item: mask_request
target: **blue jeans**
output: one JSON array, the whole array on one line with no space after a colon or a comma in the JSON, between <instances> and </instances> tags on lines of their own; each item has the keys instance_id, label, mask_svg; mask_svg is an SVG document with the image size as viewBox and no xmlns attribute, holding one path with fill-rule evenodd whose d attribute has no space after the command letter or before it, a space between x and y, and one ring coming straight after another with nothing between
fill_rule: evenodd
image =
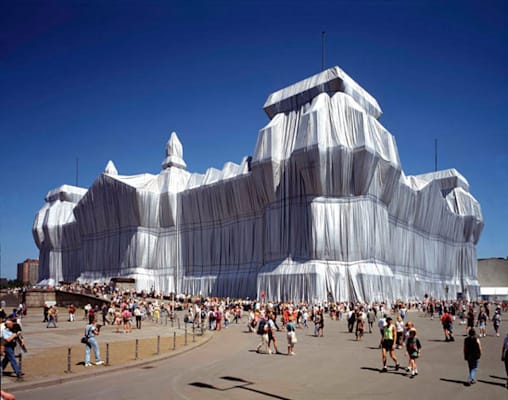
<instances>
[{"instance_id":1,"label":"blue jeans","mask_svg":"<svg viewBox=\"0 0 508 400\"><path fill-rule=\"evenodd\" d=\"M100 351L99 346L95 338L96 337L92 337L88 339L88 342L85 347L85 364L89 364L90 362L90 356L91 348L93 348L95 357L95 361L97 362L101 361L100 355Z\"/></svg>"},{"instance_id":2,"label":"blue jeans","mask_svg":"<svg viewBox=\"0 0 508 400\"><path fill-rule=\"evenodd\" d=\"M477 359L475 360L468 360L469 374L468 380L469 382L473 382L475 378L479 365L479 360Z\"/></svg>"},{"instance_id":3,"label":"blue jeans","mask_svg":"<svg viewBox=\"0 0 508 400\"><path fill-rule=\"evenodd\" d=\"M49 326L52 325L53 325L54 328L56 328L56 320L54 316L50 316L47 324L47 328L51 327Z\"/></svg>"},{"instance_id":4,"label":"blue jeans","mask_svg":"<svg viewBox=\"0 0 508 400\"><path fill-rule=\"evenodd\" d=\"M4 371L6 366L10 362L13 369L16 375L19 377L21 372L17 363L15 356L14 348L12 347L5 346L5 353L4 358L2 362L2 371Z\"/></svg>"}]
</instances>

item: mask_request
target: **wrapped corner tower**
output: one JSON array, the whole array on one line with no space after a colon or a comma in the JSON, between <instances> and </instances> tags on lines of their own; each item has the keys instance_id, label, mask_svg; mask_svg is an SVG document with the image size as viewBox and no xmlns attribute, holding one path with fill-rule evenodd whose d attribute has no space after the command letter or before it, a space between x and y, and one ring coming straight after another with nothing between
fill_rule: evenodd
<instances>
[{"instance_id":1,"label":"wrapped corner tower","mask_svg":"<svg viewBox=\"0 0 508 400\"><path fill-rule=\"evenodd\" d=\"M221 171L211 168L203 175L187 172L181 143L173 132L167 146L163 169L159 175L120 176L112 162L88 190L66 186L48 193L45 205L36 216L33 231L40 253L40 273L46 284L62 280L103 281L115 277L135 277L138 289L233 297L257 297L263 291L267 299L316 301L325 299L370 301L423 298L424 294L439 298L454 297L459 293L474 299L478 294L476 247L483 225L480 205L470 193L467 180L454 169L416 176L406 176L402 171L394 138L378 121L382 112L376 100L339 68L335 67L270 95L264 108L271 121L259 133L255 153L240 164L226 163Z\"/></svg>"}]
</instances>

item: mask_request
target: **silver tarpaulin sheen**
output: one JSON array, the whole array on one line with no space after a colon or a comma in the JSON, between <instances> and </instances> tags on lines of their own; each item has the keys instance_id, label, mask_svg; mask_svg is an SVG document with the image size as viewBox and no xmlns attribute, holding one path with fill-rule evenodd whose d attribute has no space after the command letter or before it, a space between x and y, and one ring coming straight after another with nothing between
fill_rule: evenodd
<instances>
[{"instance_id":1,"label":"silver tarpaulin sheen","mask_svg":"<svg viewBox=\"0 0 508 400\"><path fill-rule=\"evenodd\" d=\"M242 160L241 164L226 163L222 170L211 168L204 174L189 173L183 158L183 146L174 132L168 142L161 173L121 176L111 160L89 190L65 185L47 193L45 204L34 218L33 235L40 250L39 273L43 284L54 284L62 280L104 281L114 277L133 277L138 289L206 295L257 298L264 291L266 299L321 301L325 299L371 301L423 298L424 294L439 298L454 298L459 292L470 299L478 296L476 245L483 227L480 203L470 194L468 181L454 169L407 177L401 169L395 138L377 121L382 113L377 101L337 66L270 95L264 108L271 121L259 132L254 156Z\"/></svg>"}]
</instances>

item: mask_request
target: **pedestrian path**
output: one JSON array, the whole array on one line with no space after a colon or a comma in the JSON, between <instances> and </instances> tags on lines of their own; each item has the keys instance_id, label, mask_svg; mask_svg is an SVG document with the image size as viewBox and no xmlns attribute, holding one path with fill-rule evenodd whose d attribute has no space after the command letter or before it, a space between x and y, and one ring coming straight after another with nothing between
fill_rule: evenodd
<instances>
[{"instance_id":1,"label":"pedestrian path","mask_svg":"<svg viewBox=\"0 0 508 400\"><path fill-rule=\"evenodd\" d=\"M43 320L42 309L32 309L22 321L23 334L28 352L22 352L18 345L17 351L24 375L22 381L18 381L14 376L9 376L10 366L6 368L7 375L3 375L3 386L21 388L44 386L52 383L78 379L93 375L144 364L176 355L206 343L212 337L208 331L203 336L199 330L193 331L191 325L183 323L183 314L177 312L176 320L164 319L159 323L144 321L141 329L134 329L129 333L116 333L116 327L111 325L102 326L98 340L101 351L101 357L105 362L105 366L94 366L86 369L83 362L85 346L80 343L87 321L79 317L75 322L65 321L65 310L61 309L57 328L47 328Z\"/></svg>"}]
</instances>

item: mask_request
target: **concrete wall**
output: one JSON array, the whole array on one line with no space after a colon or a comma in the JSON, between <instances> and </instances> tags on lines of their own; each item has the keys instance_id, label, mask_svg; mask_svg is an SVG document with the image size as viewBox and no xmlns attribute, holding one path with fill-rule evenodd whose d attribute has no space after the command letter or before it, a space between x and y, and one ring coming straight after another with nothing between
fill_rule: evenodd
<instances>
[{"instance_id":1,"label":"concrete wall","mask_svg":"<svg viewBox=\"0 0 508 400\"><path fill-rule=\"evenodd\" d=\"M89 303L93 306L96 304L101 305L105 302L109 305L110 301L87 295L56 290L52 290L30 289L26 295L26 303L28 308L39 307L43 307L46 302L54 303L58 306L65 307L73 303L77 308L82 307Z\"/></svg>"},{"instance_id":2,"label":"concrete wall","mask_svg":"<svg viewBox=\"0 0 508 400\"><path fill-rule=\"evenodd\" d=\"M487 259L478 259L478 280L481 287L508 287L508 259L496 258L491 258Z\"/></svg>"}]
</instances>

